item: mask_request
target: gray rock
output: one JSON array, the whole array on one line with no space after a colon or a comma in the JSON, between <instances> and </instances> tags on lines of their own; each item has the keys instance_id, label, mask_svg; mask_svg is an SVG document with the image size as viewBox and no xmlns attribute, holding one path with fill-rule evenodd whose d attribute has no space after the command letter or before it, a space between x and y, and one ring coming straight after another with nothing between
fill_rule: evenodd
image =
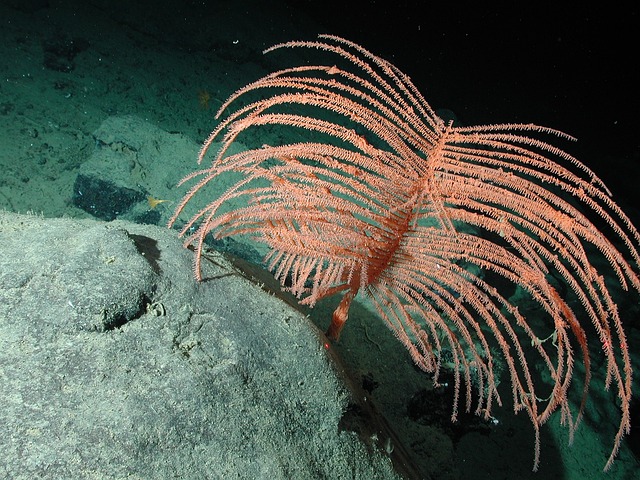
<instances>
[{"instance_id":1,"label":"gray rock","mask_svg":"<svg viewBox=\"0 0 640 480\"><path fill-rule=\"evenodd\" d=\"M206 263L205 282L195 283L191 273L192 254L183 248L174 233L160 228L118 221L105 224L91 220L51 219L0 212L0 477L16 479L100 478L161 479L267 478L278 479L349 478L375 479L400 478L393 472L389 458L363 443L353 432L340 431L339 424L350 398L313 325L302 315L248 281L221 257Z\"/></svg>"}]
</instances>

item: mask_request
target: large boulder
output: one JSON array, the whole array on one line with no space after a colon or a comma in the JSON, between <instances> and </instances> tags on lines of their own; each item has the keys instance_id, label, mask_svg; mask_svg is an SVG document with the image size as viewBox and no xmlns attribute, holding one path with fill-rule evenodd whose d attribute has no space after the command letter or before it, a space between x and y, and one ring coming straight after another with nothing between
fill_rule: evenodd
<instances>
[{"instance_id":1,"label":"large boulder","mask_svg":"<svg viewBox=\"0 0 640 480\"><path fill-rule=\"evenodd\" d=\"M340 478L385 479L397 478L390 461L374 444L367 445L354 433L339 427L351 398L314 327L302 314L247 280L222 257L206 262L205 281L197 283L192 279L191 253L183 248L173 232L153 226L118 221L107 223L90 220L51 219L0 212L0 477L16 479L100 478L163 479L253 478L286 479Z\"/></svg>"}]
</instances>

